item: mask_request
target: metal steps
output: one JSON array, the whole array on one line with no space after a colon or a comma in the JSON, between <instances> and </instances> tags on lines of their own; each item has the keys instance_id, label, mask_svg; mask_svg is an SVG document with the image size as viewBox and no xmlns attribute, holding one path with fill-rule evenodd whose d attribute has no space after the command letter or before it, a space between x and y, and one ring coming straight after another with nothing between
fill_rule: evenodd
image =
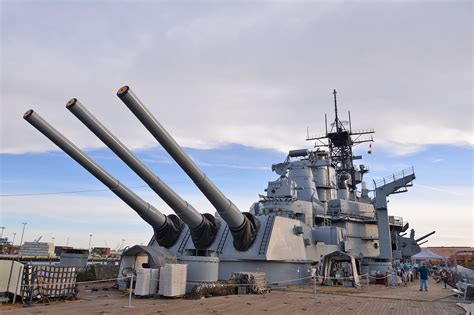
<instances>
[{"instance_id":1,"label":"metal steps","mask_svg":"<svg viewBox=\"0 0 474 315\"><path fill-rule=\"evenodd\" d=\"M259 253L260 255L264 255L267 249L270 237L270 234L274 223L275 217L275 215L270 215L267 220L264 232L260 246Z\"/></svg>"},{"instance_id":2,"label":"metal steps","mask_svg":"<svg viewBox=\"0 0 474 315\"><path fill-rule=\"evenodd\" d=\"M229 233L229 228L227 224L226 224L222 235L218 245L217 248L217 253L222 253L223 248L226 240Z\"/></svg>"},{"instance_id":3,"label":"metal steps","mask_svg":"<svg viewBox=\"0 0 474 315\"><path fill-rule=\"evenodd\" d=\"M182 241L178 249L179 254L180 253L184 253L183 252L188 241L191 235L190 232L189 228L186 232L185 236L184 236Z\"/></svg>"}]
</instances>

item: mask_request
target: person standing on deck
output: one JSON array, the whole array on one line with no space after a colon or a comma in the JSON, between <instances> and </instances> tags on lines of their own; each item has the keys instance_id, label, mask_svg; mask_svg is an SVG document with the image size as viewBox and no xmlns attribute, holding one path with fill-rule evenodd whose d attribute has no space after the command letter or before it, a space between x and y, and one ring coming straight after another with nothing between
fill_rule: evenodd
<instances>
[{"instance_id":1,"label":"person standing on deck","mask_svg":"<svg viewBox=\"0 0 474 315\"><path fill-rule=\"evenodd\" d=\"M425 291L428 291L428 277L429 271L428 266L427 268L423 262L422 265L418 270L420 275L420 291L424 291L423 290L424 287Z\"/></svg>"}]
</instances>

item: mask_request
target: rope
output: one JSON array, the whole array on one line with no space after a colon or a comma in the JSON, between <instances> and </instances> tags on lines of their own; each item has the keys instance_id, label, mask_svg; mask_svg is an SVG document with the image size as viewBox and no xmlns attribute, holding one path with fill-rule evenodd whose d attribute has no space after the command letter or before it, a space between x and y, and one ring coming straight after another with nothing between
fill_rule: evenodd
<instances>
[{"instance_id":1,"label":"rope","mask_svg":"<svg viewBox=\"0 0 474 315\"><path fill-rule=\"evenodd\" d=\"M89 284L96 283L107 282L127 279L131 278L132 276L114 278L99 280L88 281L74 282L59 282L53 283L42 280L48 278L39 276L35 279L37 279L37 283L33 284L26 284L21 286L28 287L44 285L54 286L63 285ZM282 280L276 281L272 281L272 283L284 283L302 281L300 280L314 279L314 276L310 276L306 277ZM316 278L321 279L330 279L337 280L348 279L353 280L353 277L332 277L316 276ZM227 285L232 286L236 285L241 286L252 286L256 284L223 283L219 283L219 285ZM173 282L175 283L198 284L203 283L207 283L203 281L183 281L181 282ZM150 281L159 281L159 278L151 278ZM138 277L134 276L133 277L135 279ZM360 276L365 276L364 274Z\"/></svg>"},{"instance_id":2,"label":"rope","mask_svg":"<svg viewBox=\"0 0 474 315\"><path fill-rule=\"evenodd\" d=\"M100 280L87 281L75 282L58 282L54 283L43 281L43 279L48 279L45 277L39 276L35 279L37 279L37 283L33 284L26 284L21 286L26 287L30 287L44 285L54 286L67 285L89 284L114 281L120 280L129 279L133 277L132 276L112 278ZM340 277L311 276L306 277L282 280L276 281L272 281L272 283L284 283L295 282L303 280L314 279L320 280L324 279L335 280L354 280L354 276ZM225 283L217 283L221 286L254 286L255 284L226 283ZM372 276L368 274L359 275L360 278L385 279L389 277L388 275L381 277ZM173 282L175 283L198 284L207 282L203 281L183 281L181 282ZM159 281L159 278L151 278L150 281ZM134 280L138 277L133 276Z\"/></svg>"}]
</instances>

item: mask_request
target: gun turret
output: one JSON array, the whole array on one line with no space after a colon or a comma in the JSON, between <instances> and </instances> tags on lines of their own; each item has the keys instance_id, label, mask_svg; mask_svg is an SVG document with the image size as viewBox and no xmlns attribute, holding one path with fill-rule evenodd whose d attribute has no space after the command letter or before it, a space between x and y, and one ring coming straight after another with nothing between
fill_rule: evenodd
<instances>
[{"instance_id":1,"label":"gun turret","mask_svg":"<svg viewBox=\"0 0 474 315\"><path fill-rule=\"evenodd\" d=\"M258 229L260 224L257 218L250 213L242 213L206 176L197 166L150 112L135 95L127 85L118 90L117 95L173 158L194 182L196 185L216 209L222 218L228 225L233 237L235 248L240 251L246 251L253 243L257 235Z\"/></svg>"},{"instance_id":2,"label":"gun turret","mask_svg":"<svg viewBox=\"0 0 474 315\"><path fill-rule=\"evenodd\" d=\"M183 227L181 220L175 215L165 216L151 205L142 199L127 187L122 184L107 172L76 146L55 129L38 114L32 110L28 110L23 117L34 127L54 143L73 159L87 170L111 190L115 194L132 208L141 217L152 226L157 241L160 246L166 247L170 247L176 242Z\"/></svg>"},{"instance_id":3,"label":"gun turret","mask_svg":"<svg viewBox=\"0 0 474 315\"><path fill-rule=\"evenodd\" d=\"M158 177L122 143L91 114L77 99L72 99L67 103L66 107L104 143L152 188L175 212L184 223L188 225L193 243L197 249L206 249L214 240L219 227L218 222L212 214L200 214L193 206L183 199Z\"/></svg>"}]
</instances>

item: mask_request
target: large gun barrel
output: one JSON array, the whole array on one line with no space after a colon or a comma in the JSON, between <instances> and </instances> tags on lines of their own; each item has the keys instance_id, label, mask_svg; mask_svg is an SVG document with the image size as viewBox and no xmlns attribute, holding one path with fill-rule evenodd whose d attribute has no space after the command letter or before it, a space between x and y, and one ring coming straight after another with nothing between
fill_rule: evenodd
<instances>
[{"instance_id":1,"label":"large gun barrel","mask_svg":"<svg viewBox=\"0 0 474 315\"><path fill-rule=\"evenodd\" d=\"M418 243L422 240L436 233L436 231L433 231L415 240L416 243Z\"/></svg>"},{"instance_id":2,"label":"large gun barrel","mask_svg":"<svg viewBox=\"0 0 474 315\"><path fill-rule=\"evenodd\" d=\"M227 223L234 239L234 246L237 250L244 251L250 247L256 238L259 226L259 220L249 213L242 213L206 176L197 166L150 112L135 95L128 86L123 86L117 93L118 96L173 158L194 182L216 209L220 215Z\"/></svg>"},{"instance_id":3,"label":"large gun barrel","mask_svg":"<svg viewBox=\"0 0 474 315\"><path fill-rule=\"evenodd\" d=\"M173 245L177 240L182 229L182 223L178 217L174 215L165 216L151 205L142 199L127 187L122 184L115 178L107 172L82 151L55 129L38 114L32 110L28 110L23 117L34 127L53 142L73 159L86 169L133 209L148 223L152 226L154 231L156 240L160 246L169 247Z\"/></svg>"},{"instance_id":4,"label":"large gun barrel","mask_svg":"<svg viewBox=\"0 0 474 315\"><path fill-rule=\"evenodd\" d=\"M176 213L184 223L189 226L192 239L194 244L197 249L205 249L214 241L218 228L218 221L210 214L203 215L196 210L193 206L183 199L158 177L119 140L76 99L72 99L67 103L66 107L104 143L150 186Z\"/></svg>"}]
</instances>

